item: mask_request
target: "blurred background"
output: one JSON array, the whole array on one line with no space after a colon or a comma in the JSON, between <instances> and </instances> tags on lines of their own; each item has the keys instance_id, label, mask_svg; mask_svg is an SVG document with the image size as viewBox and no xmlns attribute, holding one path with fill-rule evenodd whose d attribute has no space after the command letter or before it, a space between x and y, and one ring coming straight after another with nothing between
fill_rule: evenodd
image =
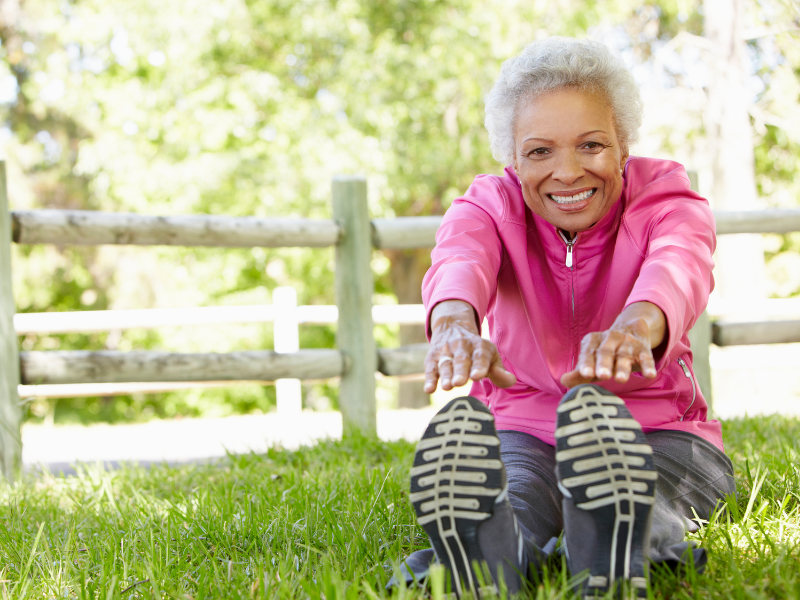
<instances>
[{"instance_id":1,"label":"blurred background","mask_svg":"<svg viewBox=\"0 0 800 600\"><path fill-rule=\"evenodd\" d=\"M698 173L700 190L718 210L797 207L800 194L800 6L795 0L525 1L491 0L2 0L0 7L0 145L6 161L12 209L52 208L134 212L153 215L210 214L242 216L331 218L330 179L337 173L361 173L367 176L372 217L441 215L478 173L499 173L502 168L491 157L483 124L483 102L503 62L530 41L552 35L591 37L620 52L641 86L646 108L641 140L631 153L677 160ZM300 305L333 305L333 250L13 246L13 282L18 313L271 304L275 287L295 287ZM721 246L711 315L755 320L800 314L800 234L729 237ZM274 411L276 398L274 386L249 384L101 397L29 398L25 413L29 423L133 422L161 418L239 415ZM800 410L800 348L788 345L712 348L715 411L720 415ZM184 352L217 352L273 348L272 323L117 330L102 333L19 336L21 350L159 349ZM375 304L419 304L421 279L429 264L429 251L374 253ZM381 408L430 404L418 382L378 381ZM303 384L303 407L320 411L338 407L336 382ZM424 341L421 325L378 325L374 331L381 347ZM302 325L300 348L334 347L334 326Z\"/></svg>"}]
</instances>

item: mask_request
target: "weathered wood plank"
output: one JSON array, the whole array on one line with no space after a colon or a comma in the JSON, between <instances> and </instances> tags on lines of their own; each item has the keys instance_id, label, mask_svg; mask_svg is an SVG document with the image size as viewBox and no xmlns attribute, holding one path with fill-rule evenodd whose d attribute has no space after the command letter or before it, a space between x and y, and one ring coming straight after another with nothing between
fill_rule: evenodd
<instances>
[{"instance_id":1,"label":"weathered wood plank","mask_svg":"<svg viewBox=\"0 0 800 600\"><path fill-rule=\"evenodd\" d=\"M713 400L712 393L710 355L711 333L709 316L706 309L699 317L694 326L688 333L689 340L693 356L692 366L695 379L695 384L699 386L703 396L710 408ZM696 171L688 171L692 191L699 191L698 175Z\"/></svg>"},{"instance_id":2,"label":"weathered wood plank","mask_svg":"<svg viewBox=\"0 0 800 600\"><path fill-rule=\"evenodd\" d=\"M435 244L435 235L442 221L442 216L425 216L421 217L401 217L390 219L373 219L372 224L373 245L379 249L397 249L432 248Z\"/></svg>"},{"instance_id":3,"label":"weathered wood plank","mask_svg":"<svg viewBox=\"0 0 800 600\"><path fill-rule=\"evenodd\" d=\"M161 217L126 213L111 213L94 211L54 210L14 211L12 217L14 242L25 244L46 243L84 245L112 244L234 247L323 247L335 245L341 236L341 230L333 220L289 219L270 219L254 217L230 217L211 215L165 216ZM372 220L372 239L375 247L401 249L434 247L435 234L442 220L441 216L427 216ZM718 235L733 233L783 233L800 230L800 209L770 209L762 211L715 212Z\"/></svg>"},{"instance_id":4,"label":"weathered wood plank","mask_svg":"<svg viewBox=\"0 0 800 600\"><path fill-rule=\"evenodd\" d=\"M390 349L382 348L378 350L378 371L387 376L402 376L424 374L424 360L427 354L429 345L425 343L420 344L414 344L394 349Z\"/></svg>"},{"instance_id":5,"label":"weathered wood plank","mask_svg":"<svg viewBox=\"0 0 800 600\"><path fill-rule=\"evenodd\" d=\"M741 233L786 233L800 231L800 209L770 209L757 211L714 211L716 223L717 235Z\"/></svg>"},{"instance_id":6,"label":"weathered wood plank","mask_svg":"<svg viewBox=\"0 0 800 600\"><path fill-rule=\"evenodd\" d=\"M335 177L332 185L333 217L343 224L345 234L336 249L335 288L339 319L337 329L337 346L350 360L348 369L341 379L339 404L345 429L360 429L367 432L375 432L377 425L375 389L375 375L377 364L376 346L373 335L372 298L374 287L370 263L372 251L371 230L368 211L366 179L360 177Z\"/></svg>"},{"instance_id":7,"label":"weathered wood plank","mask_svg":"<svg viewBox=\"0 0 800 600\"><path fill-rule=\"evenodd\" d=\"M341 375L345 369L345 359L341 352L331 349L311 349L283 355L272 351L250 351L221 354L187 354L147 351L122 352L114 351L61 351L20 353L21 378L24 385L51 384L192 381L227 381L250 380L273 381L284 378L311 379L323 379Z\"/></svg>"},{"instance_id":8,"label":"weathered wood plank","mask_svg":"<svg viewBox=\"0 0 800 600\"><path fill-rule=\"evenodd\" d=\"M275 311L273 305L241 305L235 306L91 311L79 311L36 313L17 313L13 319L16 335L106 331L117 329L152 328L192 325L210 325L240 323L262 323L275 321ZM372 309L374 323L424 324L426 312L422 304L404 305L374 305ZM296 307L298 323L335 324L338 320L338 308L334 305L305 305Z\"/></svg>"},{"instance_id":9,"label":"weathered wood plank","mask_svg":"<svg viewBox=\"0 0 800 600\"><path fill-rule=\"evenodd\" d=\"M19 313L14 316L14 326L18 335L33 334L48 334L120 330L135 328L153 328L192 325L209 325L239 323L254 323L273 322L275 317L273 305L247 305L245 306L201 307L91 311L48 312L44 313Z\"/></svg>"},{"instance_id":10,"label":"weathered wood plank","mask_svg":"<svg viewBox=\"0 0 800 600\"><path fill-rule=\"evenodd\" d=\"M751 345L756 344L800 343L800 320L786 320L782 321L748 322L717 322L712 325L712 342L719 346Z\"/></svg>"},{"instance_id":11,"label":"weathered wood plank","mask_svg":"<svg viewBox=\"0 0 800 600\"><path fill-rule=\"evenodd\" d=\"M242 380L241 381L167 382L139 382L105 383L57 384L21 385L17 387L21 398L69 398L108 397L138 394L155 394L187 389L229 387L252 383L263 385L271 382L259 381Z\"/></svg>"},{"instance_id":12,"label":"weathered wood plank","mask_svg":"<svg viewBox=\"0 0 800 600\"><path fill-rule=\"evenodd\" d=\"M17 388L19 382L19 362L17 340L13 325L15 306L12 290L11 265L11 225L9 215L5 161L0 161L0 472L11 481L17 478L21 468L21 427L22 413Z\"/></svg>"},{"instance_id":13,"label":"weathered wood plank","mask_svg":"<svg viewBox=\"0 0 800 600\"><path fill-rule=\"evenodd\" d=\"M21 244L51 243L56 244L93 245L104 244L233 247L325 247L337 244L341 234L339 226L333 220L279 219L248 217L230 217L210 215L168 216L152 216L127 213L114 213L95 211L61 210L33 210L12 212L14 241Z\"/></svg>"}]
</instances>

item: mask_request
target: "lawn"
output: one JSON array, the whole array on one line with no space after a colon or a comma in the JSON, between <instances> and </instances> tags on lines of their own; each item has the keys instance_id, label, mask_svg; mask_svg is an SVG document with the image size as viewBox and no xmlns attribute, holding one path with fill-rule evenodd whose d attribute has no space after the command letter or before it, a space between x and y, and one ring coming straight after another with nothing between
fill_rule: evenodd
<instances>
[{"instance_id":1,"label":"lawn","mask_svg":"<svg viewBox=\"0 0 800 600\"><path fill-rule=\"evenodd\" d=\"M247 598L425 598L425 593L404 589L388 595L382 590L398 558L426 545L424 533L415 523L406 490L413 445L354 437L295 451L272 451L265 455L236 455L216 464L145 468L129 467L110 472L90 466L67 478L30 474L16 486L0 483L0 591L2 598ZM711 551L708 567L702 576L690 570L682 580L664 572L653 575L651 598L800 598L800 527L799 420L777 417L732 420L724 424L727 447L736 469L740 497L692 536ZM563 565L556 565L528 590L531 598L571 598L567 571Z\"/></svg>"}]
</instances>

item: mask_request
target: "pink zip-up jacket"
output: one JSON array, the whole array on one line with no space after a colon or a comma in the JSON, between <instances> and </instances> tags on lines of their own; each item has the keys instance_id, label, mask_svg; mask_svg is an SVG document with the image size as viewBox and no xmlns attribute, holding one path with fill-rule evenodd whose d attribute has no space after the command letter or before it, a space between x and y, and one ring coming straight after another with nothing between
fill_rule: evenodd
<instances>
[{"instance_id":1,"label":"pink zip-up jacket","mask_svg":"<svg viewBox=\"0 0 800 600\"><path fill-rule=\"evenodd\" d=\"M663 311L668 325L667 339L654 351L658 376L650 380L635 372L626 384L605 380L601 385L621 397L645 431L680 430L696 434L723 450L720 422L707 420L707 404L695 380L687 333L705 308L713 284L714 218L706 200L691 190L686 172L680 164L664 160L631 157L626 163L622 195L601 220L578 235L571 250L554 226L530 211L524 202L519 181L511 166L500 176L478 175L464 196L456 199L443 218L432 254L432 266L423 280L423 298L427 311L429 336L431 309L439 302L456 298L472 305L481 321L487 316L492 342L497 346L505 367L518 378L515 386L500 389L487 378L473 383L470 393L492 407L498 429L527 432L552 445L557 404L567 390L560 382L561 376L575 367L582 338L588 333L607 330L626 305L649 300Z\"/></svg>"}]
</instances>

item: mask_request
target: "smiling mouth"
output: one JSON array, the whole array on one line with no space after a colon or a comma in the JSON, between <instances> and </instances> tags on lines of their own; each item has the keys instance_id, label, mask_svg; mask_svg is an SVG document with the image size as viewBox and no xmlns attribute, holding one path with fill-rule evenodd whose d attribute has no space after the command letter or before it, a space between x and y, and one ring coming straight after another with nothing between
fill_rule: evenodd
<instances>
[{"instance_id":1,"label":"smiling mouth","mask_svg":"<svg viewBox=\"0 0 800 600\"><path fill-rule=\"evenodd\" d=\"M597 188L592 188L592 189L570 196L548 194L549 198L558 204L572 204L580 202L591 197L596 192Z\"/></svg>"}]
</instances>

